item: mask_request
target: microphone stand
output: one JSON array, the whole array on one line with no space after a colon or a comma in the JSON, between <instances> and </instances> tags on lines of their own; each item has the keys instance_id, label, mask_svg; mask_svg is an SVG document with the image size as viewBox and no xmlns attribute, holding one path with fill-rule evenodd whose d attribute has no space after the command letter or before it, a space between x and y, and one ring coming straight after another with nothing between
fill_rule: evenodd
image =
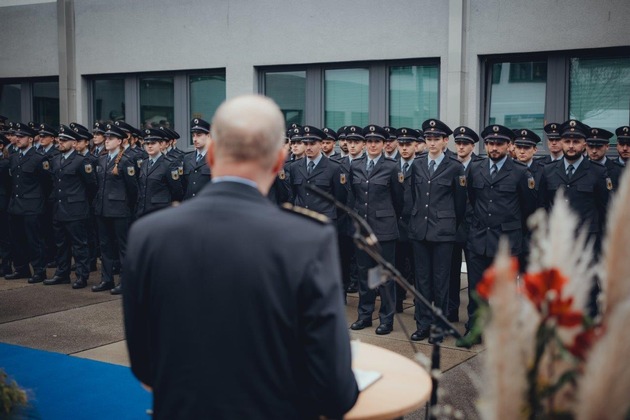
<instances>
[{"instance_id":1,"label":"microphone stand","mask_svg":"<svg viewBox=\"0 0 630 420\"><path fill-rule=\"evenodd\" d=\"M409 283L395 267L382 256L377 239L367 221L351 208L342 203L325 191L308 183L305 187L317 194L348 214L352 220L355 230L353 239L358 248L362 250L375 260L381 272L376 271L374 276L368 276L368 286L373 289L386 282L391 277L404 289L408 292L430 312L437 321L431 325L431 339L433 346L431 360L431 372L432 390L428 410L428 416L431 420L436 418L434 409L437 405L438 397L438 382L440 374L440 344L445 336L452 336L458 339L463 337L446 318L440 309L436 308Z\"/></svg>"}]
</instances>

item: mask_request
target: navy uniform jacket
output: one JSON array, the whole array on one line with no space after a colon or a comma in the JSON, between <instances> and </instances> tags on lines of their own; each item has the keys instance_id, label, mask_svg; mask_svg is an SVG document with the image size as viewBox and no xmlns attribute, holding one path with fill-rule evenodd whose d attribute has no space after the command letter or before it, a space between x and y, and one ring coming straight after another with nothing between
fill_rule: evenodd
<instances>
[{"instance_id":1,"label":"navy uniform jacket","mask_svg":"<svg viewBox=\"0 0 630 420\"><path fill-rule=\"evenodd\" d=\"M123 152L126 157L136 164L136 173L139 174L142 164L146 158L146 152L138 148L133 148L129 145Z\"/></svg>"},{"instance_id":2,"label":"navy uniform jacket","mask_svg":"<svg viewBox=\"0 0 630 420\"><path fill-rule=\"evenodd\" d=\"M33 215L42 214L44 210L44 204L50 193L51 189L51 179L49 169L49 161L44 155L31 148L24 157L20 159L20 153L16 153L10 156L10 164L12 180L12 194L9 202L8 213L16 215Z\"/></svg>"},{"instance_id":3,"label":"navy uniform jacket","mask_svg":"<svg viewBox=\"0 0 630 420\"><path fill-rule=\"evenodd\" d=\"M185 155L183 163L183 178L182 180L185 193L183 199L185 200L196 196L199 192L211 179L211 170L207 163L205 156L198 163L196 160L197 152L193 151Z\"/></svg>"},{"instance_id":4,"label":"navy uniform jacket","mask_svg":"<svg viewBox=\"0 0 630 420\"><path fill-rule=\"evenodd\" d=\"M402 211L398 219L399 241L409 241L409 226L413 205L412 187L411 180L412 182L411 174L412 176L413 157L406 172L402 171L402 159L399 154L398 162L397 163L401 171L404 175L403 190L403 206Z\"/></svg>"},{"instance_id":5,"label":"navy uniform jacket","mask_svg":"<svg viewBox=\"0 0 630 420\"><path fill-rule=\"evenodd\" d=\"M270 201L275 204L281 205L284 203L291 202L291 188L290 183L288 177L288 167L293 162L289 161L285 161L283 169L279 172L269 190L267 196Z\"/></svg>"},{"instance_id":6,"label":"navy uniform jacket","mask_svg":"<svg viewBox=\"0 0 630 420\"><path fill-rule=\"evenodd\" d=\"M457 229L456 237L455 241L460 244L465 244L467 240L469 232L470 225L472 221L473 211L471 204L467 196L466 209L464 220L460 224ZM485 160L485 158L479 156L472 152L470 163L465 167L465 176L468 178L472 162L481 161Z\"/></svg>"},{"instance_id":7,"label":"navy uniform jacket","mask_svg":"<svg viewBox=\"0 0 630 420\"><path fill-rule=\"evenodd\" d=\"M362 217L367 221L379 241L387 241L399 239L397 221L402 212L404 197L402 173L397 161L386 157L382 155L374 167L369 177L367 174L367 154L360 158L354 159L351 163L350 179L351 195L349 199L350 206Z\"/></svg>"},{"instance_id":8,"label":"navy uniform jacket","mask_svg":"<svg viewBox=\"0 0 630 420\"><path fill-rule=\"evenodd\" d=\"M4 158L0 152L0 212L3 212L7 210L9 202L11 195L12 181L10 173L10 157Z\"/></svg>"},{"instance_id":9,"label":"navy uniform jacket","mask_svg":"<svg viewBox=\"0 0 630 420\"><path fill-rule=\"evenodd\" d=\"M609 176L612 182L613 189L612 190L613 192L617 190L619 186L620 177L625 167L617 161L607 158L604 164L607 170Z\"/></svg>"},{"instance_id":10,"label":"navy uniform jacket","mask_svg":"<svg viewBox=\"0 0 630 420\"><path fill-rule=\"evenodd\" d=\"M333 220L337 220L337 213L335 205L317 194L307 189L307 185L313 185L332 195L339 201L343 203L347 202L347 192L346 185L348 181L347 176L342 170L339 163L322 156L319 162L314 168L310 176L307 173L307 158L302 158L293 162L289 167L289 176L291 188L291 195L294 204L322 214Z\"/></svg>"},{"instance_id":11,"label":"navy uniform jacket","mask_svg":"<svg viewBox=\"0 0 630 420\"><path fill-rule=\"evenodd\" d=\"M473 210L472 222L470 227L467 245L469 250L478 254L492 257L496 254L500 236L504 235L508 237L512 255L519 255L523 250L523 238L527 219L535 210L537 206L537 195L534 179L526 166L514 161L508 157L493 181L491 180L489 159L469 163L470 170L468 175L467 184L469 200Z\"/></svg>"},{"instance_id":12,"label":"navy uniform jacket","mask_svg":"<svg viewBox=\"0 0 630 420\"><path fill-rule=\"evenodd\" d=\"M179 164L162 155L159 156L154 165L150 168L150 160L145 161L142 166L138 180L138 200L135 214L139 217L145 214L170 206L173 201L180 201L183 196L183 188L179 172Z\"/></svg>"},{"instance_id":13,"label":"navy uniform jacket","mask_svg":"<svg viewBox=\"0 0 630 420\"><path fill-rule=\"evenodd\" d=\"M136 164L128 158L123 155L118 164L118 176L112 173L116 159L107 164L108 155L106 154L99 157L96 169L96 173L98 184L98 189L94 204L94 212L96 216L111 217L130 217L137 201L138 191L138 185L136 175Z\"/></svg>"},{"instance_id":14,"label":"navy uniform jacket","mask_svg":"<svg viewBox=\"0 0 630 420\"><path fill-rule=\"evenodd\" d=\"M53 197L53 216L54 220L63 221L71 221L88 219L90 215L90 200L95 194L97 183L94 169L89 158L80 155L75 151L62 163L63 154L58 154L51 161L51 169L53 184L52 199Z\"/></svg>"},{"instance_id":15,"label":"navy uniform jacket","mask_svg":"<svg viewBox=\"0 0 630 420\"><path fill-rule=\"evenodd\" d=\"M411 183L412 187L413 204L409 235L410 239L437 242L454 242L456 238L457 227L464 219L466 207L466 179L464 167L457 159L445 155L442 161L435 170L433 176L429 176L428 165L429 157L425 156L414 160L412 167Z\"/></svg>"},{"instance_id":16,"label":"navy uniform jacket","mask_svg":"<svg viewBox=\"0 0 630 420\"><path fill-rule=\"evenodd\" d=\"M208 418L237 419L288 419L317 418L318 414L338 419L354 405L359 393L352 373L349 340L343 305L339 261L335 231L331 225L318 223L291 212L283 211L250 186L234 182L220 182L207 185L195 199L183 202L180 206L148 215L132 225L123 269L125 274L123 300L125 327L132 372L139 380L154 388L154 419L185 419ZM245 303L235 314L234 300ZM219 336L231 337L217 346ZM191 243L204 245L190 248Z\"/></svg>"},{"instance_id":17,"label":"navy uniform jacket","mask_svg":"<svg viewBox=\"0 0 630 420\"><path fill-rule=\"evenodd\" d=\"M544 166L544 170L540 188L541 204L545 209L550 210L553 204L558 189L564 188L566 197L571 208L575 211L579 218L579 226L586 226L588 233L598 237L603 236L606 212L609 198L609 192L612 188L612 183L608 177L606 168L602 165L584 158L569 181L566 174L563 159Z\"/></svg>"}]
</instances>

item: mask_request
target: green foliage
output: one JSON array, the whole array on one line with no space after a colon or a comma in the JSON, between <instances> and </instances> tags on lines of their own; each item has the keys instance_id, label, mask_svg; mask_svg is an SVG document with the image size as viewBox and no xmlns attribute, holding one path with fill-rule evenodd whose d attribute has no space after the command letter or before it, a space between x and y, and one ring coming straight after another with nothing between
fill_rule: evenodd
<instances>
[{"instance_id":1,"label":"green foliage","mask_svg":"<svg viewBox=\"0 0 630 420\"><path fill-rule=\"evenodd\" d=\"M26 406L27 400L26 392L20 388L18 384L14 380L10 380L4 370L0 369L0 416L4 415L8 415L17 407Z\"/></svg>"}]
</instances>

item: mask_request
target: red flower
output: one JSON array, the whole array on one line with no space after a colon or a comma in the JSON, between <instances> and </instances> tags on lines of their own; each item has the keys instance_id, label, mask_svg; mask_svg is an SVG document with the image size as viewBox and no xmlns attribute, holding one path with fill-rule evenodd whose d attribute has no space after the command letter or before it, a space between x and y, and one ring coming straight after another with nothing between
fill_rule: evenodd
<instances>
[{"instance_id":1,"label":"red flower","mask_svg":"<svg viewBox=\"0 0 630 420\"><path fill-rule=\"evenodd\" d=\"M485 271L481 281L477 285L476 290L478 295L483 299L488 300L494 286L496 278L496 271L494 264ZM517 257L511 257L511 274L515 277L518 272L519 266Z\"/></svg>"},{"instance_id":2,"label":"red flower","mask_svg":"<svg viewBox=\"0 0 630 420\"><path fill-rule=\"evenodd\" d=\"M555 291L558 297L560 296L562 288L567 281L567 280L557 269L553 268L554 269L545 270L539 273L531 274L527 272L524 276L524 281L525 291L530 300L540 309L540 304L546 299L548 291Z\"/></svg>"},{"instance_id":3,"label":"red flower","mask_svg":"<svg viewBox=\"0 0 630 420\"><path fill-rule=\"evenodd\" d=\"M552 300L549 304L549 316L555 318L560 326L569 327L579 326L583 320L583 315L581 311L572 310L571 306L574 298L563 299L559 298Z\"/></svg>"},{"instance_id":4,"label":"red flower","mask_svg":"<svg viewBox=\"0 0 630 420\"><path fill-rule=\"evenodd\" d=\"M582 360L585 360L587 353L591 349L593 345L602 334L603 330L599 327L591 327L581 332L575 337L574 342L568 349L574 356Z\"/></svg>"}]
</instances>

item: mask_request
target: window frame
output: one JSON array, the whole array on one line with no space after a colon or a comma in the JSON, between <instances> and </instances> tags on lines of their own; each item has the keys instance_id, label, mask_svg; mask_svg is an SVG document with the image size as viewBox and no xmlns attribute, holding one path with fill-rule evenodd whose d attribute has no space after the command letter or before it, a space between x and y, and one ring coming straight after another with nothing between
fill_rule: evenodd
<instances>
[{"instance_id":1,"label":"window frame","mask_svg":"<svg viewBox=\"0 0 630 420\"><path fill-rule=\"evenodd\" d=\"M46 76L42 77L16 78L0 78L0 84L21 84L20 101L20 106L21 122L25 123L33 121L34 110L33 91L33 85L36 83L40 83L55 82L59 84L59 76ZM60 114L58 117L60 121Z\"/></svg>"}]
</instances>

